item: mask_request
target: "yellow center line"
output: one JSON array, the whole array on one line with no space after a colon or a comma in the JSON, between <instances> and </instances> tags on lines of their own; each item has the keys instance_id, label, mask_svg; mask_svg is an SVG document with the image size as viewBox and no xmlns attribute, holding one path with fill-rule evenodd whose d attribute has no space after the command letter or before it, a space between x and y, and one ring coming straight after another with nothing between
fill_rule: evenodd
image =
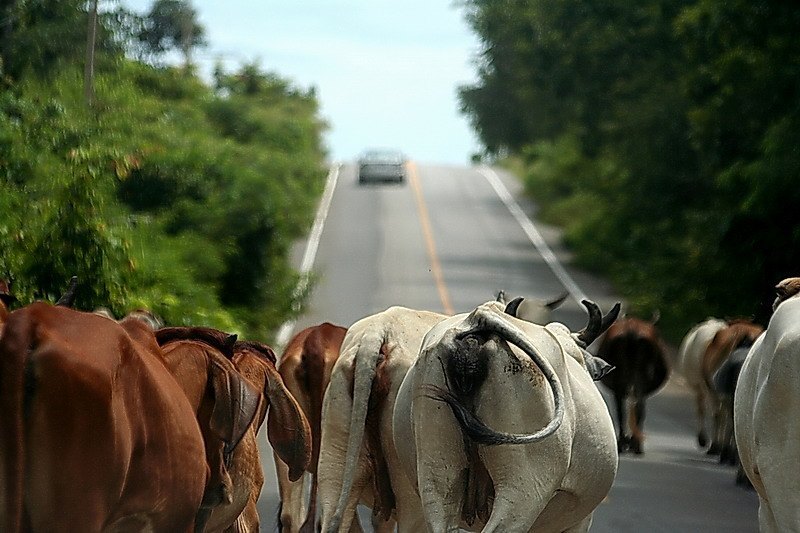
<instances>
[{"instance_id":1,"label":"yellow center line","mask_svg":"<svg viewBox=\"0 0 800 533\"><path fill-rule=\"evenodd\" d=\"M430 266L430 270L433 276L442 305L446 314L453 315L454 311L444 279L436 248L427 208L424 199L417 172L416 165L412 162L408 162L407 166L409 178L409 182L414 193L415 198Z\"/></svg>"}]
</instances>

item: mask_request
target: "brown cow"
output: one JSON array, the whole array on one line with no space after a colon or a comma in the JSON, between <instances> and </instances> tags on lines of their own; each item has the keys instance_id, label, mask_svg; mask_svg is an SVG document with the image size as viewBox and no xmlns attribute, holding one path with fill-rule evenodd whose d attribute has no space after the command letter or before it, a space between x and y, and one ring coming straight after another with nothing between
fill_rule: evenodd
<instances>
[{"instance_id":1,"label":"brown cow","mask_svg":"<svg viewBox=\"0 0 800 533\"><path fill-rule=\"evenodd\" d=\"M725 398L721 396L713 383L713 377L716 372L737 348L751 347L758 336L763 332L764 328L748 320L732 320L715 334L703 355L701 368L703 380L709 395L713 416L713 434L711 444L707 452L709 454L720 454L723 448L725 439L726 409L733 407L726 405Z\"/></svg>"},{"instance_id":2,"label":"brown cow","mask_svg":"<svg viewBox=\"0 0 800 533\"><path fill-rule=\"evenodd\" d=\"M311 494L308 511L304 513L304 486L302 478L295 482L291 481L286 464L276 455L275 461L281 499L281 506L279 520L279 528L293 533L300 531L313 531L316 510L317 468L320 446L322 403L330 378L333 367L339 356L339 351L347 329L326 322L303 330L289 341L281 357L278 369L287 387L300 404L311 427L312 446L311 459L307 471L311 473Z\"/></svg>"},{"instance_id":3,"label":"brown cow","mask_svg":"<svg viewBox=\"0 0 800 533\"><path fill-rule=\"evenodd\" d=\"M633 317L624 317L616 321L607 331L598 350L598 356L616 368L600 380L613 392L616 405L618 428L618 451L623 452L629 449L638 454L643 453L644 434L642 430L645 417L646 398L662 386L668 378L670 367L663 341L655 328L656 317L649 322ZM633 400L633 407L627 415L630 435L626 432L626 400L630 395Z\"/></svg>"},{"instance_id":4,"label":"brown cow","mask_svg":"<svg viewBox=\"0 0 800 533\"><path fill-rule=\"evenodd\" d=\"M208 480L208 467L203 460L204 442L194 412L180 386L165 365L152 331L139 321L126 320L119 324L96 315L38 302L10 313L0 343L0 530L7 532L133 531L191 531Z\"/></svg>"},{"instance_id":5,"label":"brown cow","mask_svg":"<svg viewBox=\"0 0 800 533\"><path fill-rule=\"evenodd\" d=\"M256 506L264 481L257 441L257 434L268 413L267 436L277 456L288 465L290 480L297 480L308 466L311 455L311 436L308 423L299 404L287 389L275 366L275 355L271 348L264 344L251 341L238 341L234 347L233 363L241 374L257 388L263 392L263 398L256 416L256 422L252 424L234 453L229 468L234 484L234 504L215 508L208 525L208 531L222 530L224 525L236 521L235 528L230 530L238 533L259 531L259 518ZM236 510L244 503L244 511Z\"/></svg>"},{"instance_id":6,"label":"brown cow","mask_svg":"<svg viewBox=\"0 0 800 533\"><path fill-rule=\"evenodd\" d=\"M260 391L243 378L231 361L236 336L210 328L192 327L168 327L155 332L156 338L163 351L166 364L183 390L196 415L205 444L205 455L210 471L210 478L206 488L197 522L198 531L202 531L216 506L233 504L235 485L228 470L232 455L255 418L261 401Z\"/></svg>"}]
</instances>

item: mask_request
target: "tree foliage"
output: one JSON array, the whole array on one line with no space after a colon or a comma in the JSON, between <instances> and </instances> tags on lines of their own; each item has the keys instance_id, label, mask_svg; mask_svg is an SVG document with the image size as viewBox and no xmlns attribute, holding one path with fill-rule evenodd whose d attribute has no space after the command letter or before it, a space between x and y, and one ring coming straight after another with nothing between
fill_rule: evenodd
<instances>
[{"instance_id":1,"label":"tree foliage","mask_svg":"<svg viewBox=\"0 0 800 533\"><path fill-rule=\"evenodd\" d=\"M667 329L677 336L707 315L766 317L772 286L783 277L798 274L800 226L796 206L799 154L791 134L800 123L800 45L795 36L800 24L800 8L791 3L775 1L666 0L581 2L577 0L465 0L466 18L484 42L477 64L478 82L460 90L461 103L489 153L519 155L524 164L527 189L542 205L546 217L563 225L581 264L609 274L637 313L660 308Z\"/></svg>"},{"instance_id":2,"label":"tree foliage","mask_svg":"<svg viewBox=\"0 0 800 533\"><path fill-rule=\"evenodd\" d=\"M206 45L203 26L198 22L196 12L188 0L155 0L149 12L144 18L142 26L138 34L139 41L144 44L147 51L154 56L158 56L172 50L180 50L188 64L192 49Z\"/></svg>"},{"instance_id":3,"label":"tree foliage","mask_svg":"<svg viewBox=\"0 0 800 533\"><path fill-rule=\"evenodd\" d=\"M24 68L6 72L6 87L0 90L0 211L0 277L12 282L12 289L22 305L37 298L55 299L63 292L71 275L79 276L78 307L84 310L102 306L121 314L140 306L153 310L171 324L207 325L264 339L301 303L293 301L297 275L289 264L289 244L309 226L325 174L321 135L324 129L313 93L296 88L290 81L249 64L237 72L217 72L225 87L211 87L190 73L175 68L154 66L128 58L122 46L137 43L137 17L119 10L101 16L100 25L107 44L98 48L95 107L88 109L82 103L82 55L56 48L45 72ZM85 8L81 2L61 11L64 25L85 26ZM27 11L15 31L47 34ZM32 65L38 49L32 49L16 59L19 65ZM23 3L17 8L37 11L40 3Z\"/></svg>"}]
</instances>

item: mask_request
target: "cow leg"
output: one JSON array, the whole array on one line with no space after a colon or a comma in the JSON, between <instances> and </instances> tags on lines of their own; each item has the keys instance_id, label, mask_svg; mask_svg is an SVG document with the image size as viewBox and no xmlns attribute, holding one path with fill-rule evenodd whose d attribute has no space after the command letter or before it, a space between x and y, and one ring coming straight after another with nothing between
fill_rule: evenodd
<instances>
[{"instance_id":1,"label":"cow leg","mask_svg":"<svg viewBox=\"0 0 800 533\"><path fill-rule=\"evenodd\" d=\"M592 514L591 514L580 522L569 528L564 530L563 533L585 533L589 531L591 525L592 519Z\"/></svg>"},{"instance_id":2,"label":"cow leg","mask_svg":"<svg viewBox=\"0 0 800 533\"><path fill-rule=\"evenodd\" d=\"M781 533L782 530L778 527L778 523L771 507L768 501L761 497L759 497L759 510L758 512L759 528L760 533Z\"/></svg>"},{"instance_id":3,"label":"cow leg","mask_svg":"<svg viewBox=\"0 0 800 533\"><path fill-rule=\"evenodd\" d=\"M369 467L362 451L362 455L356 467L355 477L350 494L344 509L338 531L341 532L360 533L362 529L359 519L357 509L361 499L362 492L366 491L371 492L372 482L369 473Z\"/></svg>"},{"instance_id":4,"label":"cow leg","mask_svg":"<svg viewBox=\"0 0 800 533\"><path fill-rule=\"evenodd\" d=\"M421 506L420 499L410 482L398 471L393 478L394 482L393 487L397 496L396 505L396 511L397 533L417 533L426 529L423 510ZM395 531L393 527L389 532ZM397 461L396 456L393 460Z\"/></svg>"},{"instance_id":5,"label":"cow leg","mask_svg":"<svg viewBox=\"0 0 800 533\"><path fill-rule=\"evenodd\" d=\"M742 467L741 463L737 466L737 470L735 480L735 484L738 486L752 489L753 486L746 474L743 467Z\"/></svg>"},{"instance_id":6,"label":"cow leg","mask_svg":"<svg viewBox=\"0 0 800 533\"><path fill-rule=\"evenodd\" d=\"M735 440L733 432L733 398L727 394L722 401L722 414L721 418L720 441L722 444L720 451L720 463L723 464L735 465L736 461L736 451Z\"/></svg>"},{"instance_id":7,"label":"cow leg","mask_svg":"<svg viewBox=\"0 0 800 533\"><path fill-rule=\"evenodd\" d=\"M712 405L712 430L713 432L711 444L706 454L713 455L720 454L722 443L721 439L722 417L722 407L721 402L718 396L711 391L709 395Z\"/></svg>"},{"instance_id":8,"label":"cow leg","mask_svg":"<svg viewBox=\"0 0 800 533\"><path fill-rule=\"evenodd\" d=\"M311 486L310 500L307 515L305 520L298 533L314 533L316 520L317 484L317 475L312 473L310 476L312 481Z\"/></svg>"},{"instance_id":9,"label":"cow leg","mask_svg":"<svg viewBox=\"0 0 800 533\"><path fill-rule=\"evenodd\" d=\"M631 432L630 443L632 451L636 454L643 454L643 447L644 435L642 429L645 417L645 411L646 401L645 397L637 395L631 410L629 419Z\"/></svg>"},{"instance_id":10,"label":"cow leg","mask_svg":"<svg viewBox=\"0 0 800 533\"><path fill-rule=\"evenodd\" d=\"M233 524L224 530L224 533L258 533L260 530L260 522L255 498L251 497L245 508Z\"/></svg>"},{"instance_id":11,"label":"cow leg","mask_svg":"<svg viewBox=\"0 0 800 533\"><path fill-rule=\"evenodd\" d=\"M376 533L394 533L396 524L392 517L387 520L383 520L377 516L373 514L371 522L372 522L373 531Z\"/></svg>"},{"instance_id":12,"label":"cow leg","mask_svg":"<svg viewBox=\"0 0 800 533\"><path fill-rule=\"evenodd\" d=\"M614 394L618 426L618 452L621 453L626 452L630 444L629 439L626 435L626 422L625 418L626 406L626 398L624 393L615 391Z\"/></svg>"},{"instance_id":13,"label":"cow leg","mask_svg":"<svg viewBox=\"0 0 800 533\"><path fill-rule=\"evenodd\" d=\"M464 437L449 408L441 403L420 394L413 397L412 404L414 438L417 452L417 472L418 490L428 531L442 533L459 531L458 525L460 520L467 480L468 463L464 445ZM446 385L441 369L438 365L432 365L425 368L422 381L445 389Z\"/></svg>"},{"instance_id":14,"label":"cow leg","mask_svg":"<svg viewBox=\"0 0 800 533\"><path fill-rule=\"evenodd\" d=\"M705 429L706 403L706 397L705 392L702 387L698 387L695 393L696 410L698 423L697 430L697 435L698 445L704 449L708 443L708 438Z\"/></svg>"},{"instance_id":15,"label":"cow leg","mask_svg":"<svg viewBox=\"0 0 800 533\"><path fill-rule=\"evenodd\" d=\"M548 498L539 498L534 495L527 495L529 499L525 499L523 503L519 489L511 488L495 487L496 494L490 517L481 533L505 532L514 533L512 532L526 533L532 530L534 523L548 503Z\"/></svg>"},{"instance_id":16,"label":"cow leg","mask_svg":"<svg viewBox=\"0 0 800 533\"><path fill-rule=\"evenodd\" d=\"M292 533L296 533L305 518L304 489L305 474L293 482L289 480L288 466L273 452L278 480L279 491L281 499L281 509L279 518L280 522L280 530Z\"/></svg>"}]
</instances>

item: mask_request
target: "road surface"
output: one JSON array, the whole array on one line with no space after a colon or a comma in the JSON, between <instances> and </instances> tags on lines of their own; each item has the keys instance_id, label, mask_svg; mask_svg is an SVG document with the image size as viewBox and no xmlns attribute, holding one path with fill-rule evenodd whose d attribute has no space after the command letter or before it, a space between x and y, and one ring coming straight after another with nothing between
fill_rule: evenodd
<instances>
[{"instance_id":1,"label":"road surface","mask_svg":"<svg viewBox=\"0 0 800 533\"><path fill-rule=\"evenodd\" d=\"M569 266L570 255L561 245L558 231L535 221L535 206L523 199L518 182L504 171L481 167L428 166L409 163L409 178L406 184L357 185L355 166L341 166L322 230L314 240L313 268L314 288L306 313L294 324L293 332L326 320L346 327L363 317L396 304L442 312L464 312L493 297L502 288L510 296L550 298L568 290L570 297L553 317L576 330L584 326L587 314L577 302L585 294L607 311L616 300L609 284ZM591 532L737 533L757 531L757 498L754 492L735 487L732 467L721 466L703 454L694 443L693 405L678 375L648 402L644 456L622 455L615 484L607 500L596 510ZM259 504L263 531L276 531L277 493L272 455L262 435L266 482ZM298 266L306 246L305 242L298 250Z\"/></svg>"}]
</instances>

